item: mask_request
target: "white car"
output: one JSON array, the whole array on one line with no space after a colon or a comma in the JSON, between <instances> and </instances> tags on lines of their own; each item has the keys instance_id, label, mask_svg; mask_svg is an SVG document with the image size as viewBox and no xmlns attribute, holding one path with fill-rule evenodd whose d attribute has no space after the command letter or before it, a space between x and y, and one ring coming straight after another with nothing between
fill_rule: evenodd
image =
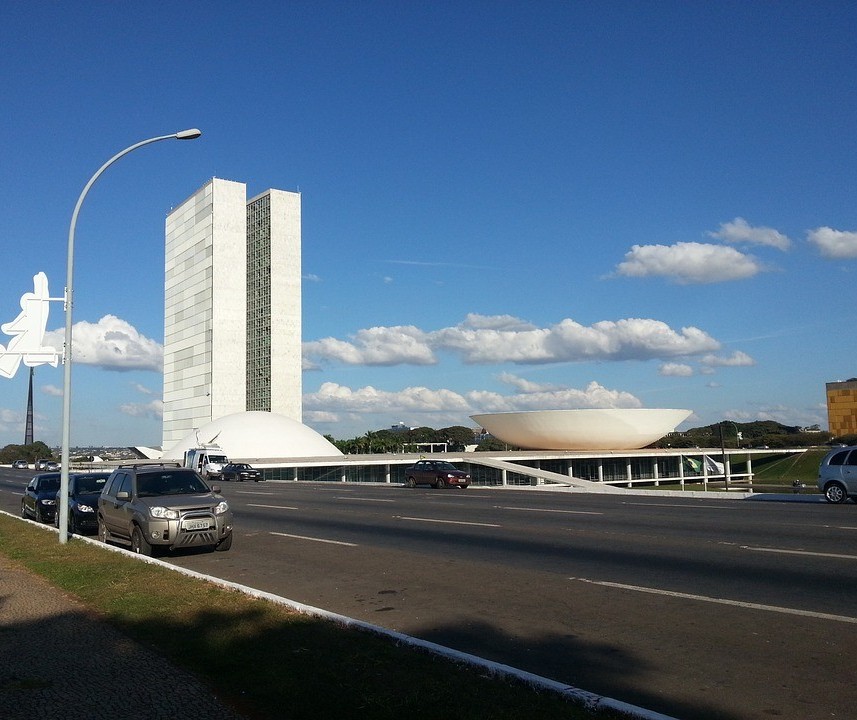
<instances>
[{"instance_id":1,"label":"white car","mask_svg":"<svg viewBox=\"0 0 857 720\"><path fill-rule=\"evenodd\" d=\"M824 494L827 501L831 503L842 503L849 497L857 497L857 446L847 446L834 449L823 458L819 468L818 487Z\"/></svg>"}]
</instances>

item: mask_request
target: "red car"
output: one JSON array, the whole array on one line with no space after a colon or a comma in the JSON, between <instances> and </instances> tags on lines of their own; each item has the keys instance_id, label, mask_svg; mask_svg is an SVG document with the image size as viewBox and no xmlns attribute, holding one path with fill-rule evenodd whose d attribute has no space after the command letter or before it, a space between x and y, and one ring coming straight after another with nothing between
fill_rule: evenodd
<instances>
[{"instance_id":1,"label":"red car","mask_svg":"<svg viewBox=\"0 0 857 720\"><path fill-rule=\"evenodd\" d=\"M447 487L457 487L464 489L468 487L471 481L470 474L458 469L452 464L446 461L428 460L421 460L406 469L405 474L407 486L414 487L419 484L427 484L439 489Z\"/></svg>"}]
</instances>

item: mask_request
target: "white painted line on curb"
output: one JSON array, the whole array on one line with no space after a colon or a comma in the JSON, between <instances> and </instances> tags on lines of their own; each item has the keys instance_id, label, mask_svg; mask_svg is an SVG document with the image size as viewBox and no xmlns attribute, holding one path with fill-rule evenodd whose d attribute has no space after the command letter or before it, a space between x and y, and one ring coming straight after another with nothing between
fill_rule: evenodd
<instances>
[{"instance_id":1,"label":"white painted line on curb","mask_svg":"<svg viewBox=\"0 0 857 720\"><path fill-rule=\"evenodd\" d=\"M724 599L647 587L604 581L600 581L584 578L572 577L568 579L604 587L627 590L682 599L687 599L699 601L778 613L853 624L857 624L857 617L844 616L762 604Z\"/></svg>"},{"instance_id":2,"label":"white painted line on curb","mask_svg":"<svg viewBox=\"0 0 857 720\"><path fill-rule=\"evenodd\" d=\"M311 541L329 544L339 545L351 547L358 547L358 545L354 543L312 537L271 531L269 534L278 536Z\"/></svg>"},{"instance_id":3,"label":"white painted line on curb","mask_svg":"<svg viewBox=\"0 0 857 720\"><path fill-rule=\"evenodd\" d=\"M497 524L473 522L445 520L441 519L422 518L409 516L393 516L395 519L442 524L448 524L470 526L489 527L498 528L502 525Z\"/></svg>"}]
</instances>

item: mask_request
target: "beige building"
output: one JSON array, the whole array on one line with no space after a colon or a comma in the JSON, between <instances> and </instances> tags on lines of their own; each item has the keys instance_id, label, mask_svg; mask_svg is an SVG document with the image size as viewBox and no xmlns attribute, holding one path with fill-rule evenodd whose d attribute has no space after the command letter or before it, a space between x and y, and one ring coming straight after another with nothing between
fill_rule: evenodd
<instances>
[{"instance_id":1,"label":"beige building","mask_svg":"<svg viewBox=\"0 0 857 720\"><path fill-rule=\"evenodd\" d=\"M301 422L301 209L300 194L271 189L247 201L246 184L214 178L168 214L166 222L163 449L169 449L194 430L227 415L248 410L271 411Z\"/></svg>"},{"instance_id":2,"label":"beige building","mask_svg":"<svg viewBox=\"0 0 857 720\"><path fill-rule=\"evenodd\" d=\"M857 434L857 379L853 378L846 381L832 382L826 384L826 390L829 431L836 437Z\"/></svg>"}]
</instances>

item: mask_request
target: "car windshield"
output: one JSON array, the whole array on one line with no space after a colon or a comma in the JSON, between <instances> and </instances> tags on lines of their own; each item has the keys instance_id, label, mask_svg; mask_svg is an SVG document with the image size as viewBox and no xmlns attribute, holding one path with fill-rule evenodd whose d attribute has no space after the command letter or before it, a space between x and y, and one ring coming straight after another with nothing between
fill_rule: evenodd
<instances>
[{"instance_id":1,"label":"car windshield","mask_svg":"<svg viewBox=\"0 0 857 720\"><path fill-rule=\"evenodd\" d=\"M139 497L149 497L165 495L175 495L208 493L209 489L203 481L193 472L165 472L163 473L149 473L138 475L137 482L137 493Z\"/></svg>"},{"instance_id":2,"label":"car windshield","mask_svg":"<svg viewBox=\"0 0 857 720\"><path fill-rule=\"evenodd\" d=\"M235 464L232 466L234 469L241 470L246 470L250 467L246 464Z\"/></svg>"},{"instance_id":3,"label":"car windshield","mask_svg":"<svg viewBox=\"0 0 857 720\"><path fill-rule=\"evenodd\" d=\"M38 492L54 492L60 490L60 476L50 477L40 479L37 486Z\"/></svg>"},{"instance_id":4,"label":"car windshield","mask_svg":"<svg viewBox=\"0 0 857 720\"><path fill-rule=\"evenodd\" d=\"M208 463L217 463L222 464L227 463L227 459L225 455L208 455Z\"/></svg>"},{"instance_id":5,"label":"car windshield","mask_svg":"<svg viewBox=\"0 0 857 720\"><path fill-rule=\"evenodd\" d=\"M74 478L74 492L79 493L93 493L100 492L105 484L107 476L85 475L83 476L78 476Z\"/></svg>"}]
</instances>

